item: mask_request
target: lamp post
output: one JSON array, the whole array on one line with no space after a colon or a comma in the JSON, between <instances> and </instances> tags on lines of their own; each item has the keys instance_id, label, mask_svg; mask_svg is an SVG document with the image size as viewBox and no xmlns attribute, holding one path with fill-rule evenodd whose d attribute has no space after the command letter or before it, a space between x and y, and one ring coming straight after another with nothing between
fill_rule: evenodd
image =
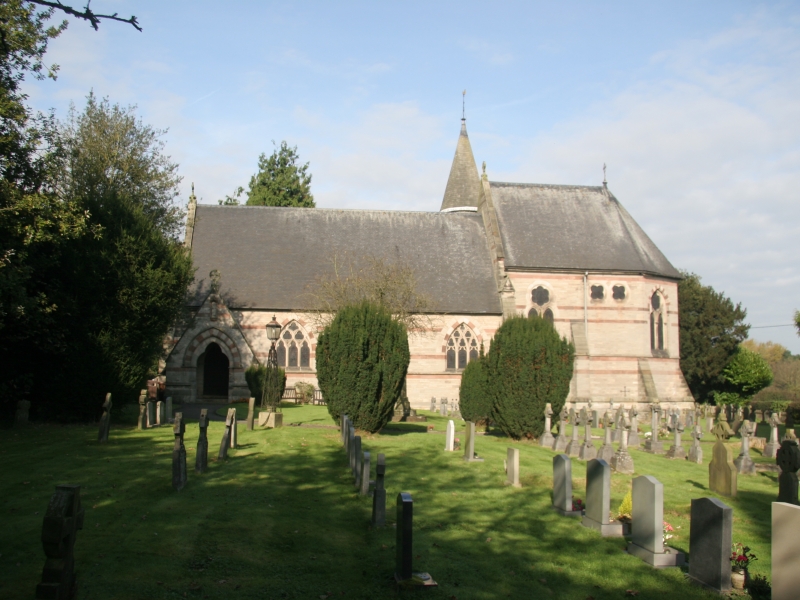
<instances>
[{"instance_id":1,"label":"lamp post","mask_svg":"<svg viewBox=\"0 0 800 600\"><path fill-rule=\"evenodd\" d=\"M265 375L264 390L263 389L262 405L266 405L267 391L267 384L271 387L274 383L275 375L277 371L277 356L275 344L279 338L281 330L281 326L276 320L274 314L272 320L266 324L267 339L272 343L268 353ZM270 393L269 398L273 397Z\"/></svg>"}]
</instances>

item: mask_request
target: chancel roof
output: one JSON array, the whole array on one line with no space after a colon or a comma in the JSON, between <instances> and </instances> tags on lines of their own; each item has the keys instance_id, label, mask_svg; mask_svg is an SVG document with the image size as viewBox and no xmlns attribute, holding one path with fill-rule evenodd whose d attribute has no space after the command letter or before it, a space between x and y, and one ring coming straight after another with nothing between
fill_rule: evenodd
<instances>
[{"instance_id":1,"label":"chancel roof","mask_svg":"<svg viewBox=\"0 0 800 600\"><path fill-rule=\"evenodd\" d=\"M601 270L645 273L677 279L681 276L614 196L604 187L490 182L491 195L494 203L504 250L506 268L558 270Z\"/></svg>"},{"instance_id":2,"label":"chancel roof","mask_svg":"<svg viewBox=\"0 0 800 600\"><path fill-rule=\"evenodd\" d=\"M475 213L439 213L307 208L197 205L192 245L196 279L190 304L199 305L209 292L209 273L216 268L221 273L221 294L229 307L277 310L301 310L313 308L314 283L333 271L333 259L354 262L357 268L359 257L371 256L404 263L414 270L420 292L428 296L433 313L502 314L481 217Z\"/></svg>"}]
</instances>

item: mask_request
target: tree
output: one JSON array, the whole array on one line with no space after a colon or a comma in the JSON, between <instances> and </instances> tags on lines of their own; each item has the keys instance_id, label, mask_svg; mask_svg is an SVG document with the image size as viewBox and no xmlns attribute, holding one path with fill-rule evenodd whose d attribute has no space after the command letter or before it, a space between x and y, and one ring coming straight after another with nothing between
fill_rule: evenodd
<instances>
[{"instance_id":1,"label":"tree","mask_svg":"<svg viewBox=\"0 0 800 600\"><path fill-rule=\"evenodd\" d=\"M246 205L269 206L300 207L314 208L315 204L310 189L312 176L308 173L309 163L300 165L296 147L289 147L285 140L279 145L269 157L262 153L259 158L258 165L258 172L250 179ZM234 195L226 197L225 204L233 204L238 202L241 191L237 190Z\"/></svg>"},{"instance_id":2,"label":"tree","mask_svg":"<svg viewBox=\"0 0 800 600\"><path fill-rule=\"evenodd\" d=\"M110 15L94 13L91 9L88 2L83 10L77 10L70 6L64 5L60 1L36 0L28 0L29 2L43 6L49 7L51 10L56 9L60 10L68 14L88 21L95 30L99 30L99 24L101 19L111 20L130 24L141 33L142 29L139 25L136 17L132 16L126 19L118 17L118 12Z\"/></svg>"},{"instance_id":3,"label":"tree","mask_svg":"<svg viewBox=\"0 0 800 600\"><path fill-rule=\"evenodd\" d=\"M794 315L794 321L797 331L797 333L800 337L800 311L796 311Z\"/></svg>"},{"instance_id":4,"label":"tree","mask_svg":"<svg viewBox=\"0 0 800 600\"><path fill-rule=\"evenodd\" d=\"M318 383L326 401L329 414L337 421L341 414L347 414L357 428L373 433L380 430L390 420L396 403L401 394L410 358L408 339L404 325L393 318L386 308L365 301L359 304L342 307L319 337L316 353Z\"/></svg>"},{"instance_id":5,"label":"tree","mask_svg":"<svg viewBox=\"0 0 800 600\"><path fill-rule=\"evenodd\" d=\"M469 362L463 371L459 391L459 409L464 419L476 423L485 423L487 427L492 413L493 403L487 389L487 369L482 345L479 359Z\"/></svg>"},{"instance_id":6,"label":"tree","mask_svg":"<svg viewBox=\"0 0 800 600\"><path fill-rule=\"evenodd\" d=\"M746 310L709 286L702 285L698 275L685 273L678 287L680 332L680 363L682 371L695 400L703 402L712 398L714 391L721 389L724 385L720 375L741 342L747 338L749 326L743 322L746 316Z\"/></svg>"},{"instance_id":7,"label":"tree","mask_svg":"<svg viewBox=\"0 0 800 600\"><path fill-rule=\"evenodd\" d=\"M773 374L767 361L759 354L741 345L733 355L722 373L722 379L727 385L725 390L715 393L715 400L717 404L732 404L740 406L746 403L754 395L771 384L773 380Z\"/></svg>"},{"instance_id":8,"label":"tree","mask_svg":"<svg viewBox=\"0 0 800 600\"><path fill-rule=\"evenodd\" d=\"M543 318L515 316L505 320L495 334L489 351L486 356L488 395L492 398L493 418L504 432L514 439L540 437L544 428L544 410L549 402L556 414L562 409L568 394L573 371L574 347L572 343L560 337L551 324Z\"/></svg>"},{"instance_id":9,"label":"tree","mask_svg":"<svg viewBox=\"0 0 800 600\"><path fill-rule=\"evenodd\" d=\"M749 339L742 342L741 346L760 355L771 367L782 361L789 351L788 349L780 344L769 341L767 342L759 342Z\"/></svg>"}]
</instances>

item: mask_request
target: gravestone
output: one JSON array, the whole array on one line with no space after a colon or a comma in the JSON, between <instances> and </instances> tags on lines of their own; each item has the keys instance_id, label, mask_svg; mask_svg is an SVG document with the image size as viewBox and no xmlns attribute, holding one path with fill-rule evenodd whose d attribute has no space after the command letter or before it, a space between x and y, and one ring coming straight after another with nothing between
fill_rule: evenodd
<instances>
[{"instance_id":1,"label":"gravestone","mask_svg":"<svg viewBox=\"0 0 800 600\"><path fill-rule=\"evenodd\" d=\"M587 414L590 421L590 426L595 426L597 425L594 419L593 403L591 399L592 398L590 398L585 408Z\"/></svg>"},{"instance_id":2,"label":"gravestone","mask_svg":"<svg viewBox=\"0 0 800 600\"><path fill-rule=\"evenodd\" d=\"M361 467L362 467L361 463L362 457L361 436L354 436L353 459L353 476L356 489L360 488Z\"/></svg>"},{"instance_id":3,"label":"gravestone","mask_svg":"<svg viewBox=\"0 0 800 600\"><path fill-rule=\"evenodd\" d=\"M436 410L436 398L434 397L432 397L430 403L430 410L431 412L435 412Z\"/></svg>"},{"instance_id":4,"label":"gravestone","mask_svg":"<svg viewBox=\"0 0 800 600\"><path fill-rule=\"evenodd\" d=\"M248 403L248 413L246 421L246 429L251 432L254 428L255 410L255 398L250 396Z\"/></svg>"},{"instance_id":5,"label":"gravestone","mask_svg":"<svg viewBox=\"0 0 800 600\"><path fill-rule=\"evenodd\" d=\"M634 479L632 483L632 498L633 502L632 517L631 540L628 544L627 551L647 563L655 567L672 567L684 565L685 555L677 550L665 547L663 539L663 484L651 476L641 476Z\"/></svg>"},{"instance_id":6,"label":"gravestone","mask_svg":"<svg viewBox=\"0 0 800 600\"><path fill-rule=\"evenodd\" d=\"M581 516L582 511L578 510L573 510L571 460L566 454L559 454L553 457L553 507L563 516Z\"/></svg>"},{"instance_id":7,"label":"gravestone","mask_svg":"<svg viewBox=\"0 0 800 600\"><path fill-rule=\"evenodd\" d=\"M231 418L230 441L230 448L238 448L238 432L236 410L235 408L229 408L228 414Z\"/></svg>"},{"instance_id":8,"label":"gravestone","mask_svg":"<svg viewBox=\"0 0 800 600\"><path fill-rule=\"evenodd\" d=\"M103 413L100 420L98 435L98 442L104 443L108 441L110 426L110 413L112 405L111 393L107 393L103 405Z\"/></svg>"},{"instance_id":9,"label":"gravestone","mask_svg":"<svg viewBox=\"0 0 800 600\"><path fill-rule=\"evenodd\" d=\"M800 554L800 507L788 503L776 502L772 504L772 517L771 558L772 570L771 574L772 600L796 600L800 589L800 569L798 569L798 558Z\"/></svg>"},{"instance_id":10,"label":"gravestone","mask_svg":"<svg viewBox=\"0 0 800 600\"><path fill-rule=\"evenodd\" d=\"M218 460L225 460L227 457L228 448L230 447L231 427L232 423L232 419L230 409L226 415L225 428L221 442L218 456Z\"/></svg>"},{"instance_id":11,"label":"gravestone","mask_svg":"<svg viewBox=\"0 0 800 600\"><path fill-rule=\"evenodd\" d=\"M441 398L440 405L440 415L443 416L447 416L448 412L448 399L446 398Z\"/></svg>"},{"instance_id":12,"label":"gravestone","mask_svg":"<svg viewBox=\"0 0 800 600\"><path fill-rule=\"evenodd\" d=\"M597 454L597 458L605 461L606 463L610 463L615 453L612 441L612 414L609 409L604 416L604 442Z\"/></svg>"},{"instance_id":13,"label":"gravestone","mask_svg":"<svg viewBox=\"0 0 800 600\"><path fill-rule=\"evenodd\" d=\"M780 447L779 434L779 429L778 429L780 422L776 413L772 413L769 418L770 432L770 437L769 441L765 446L763 453L763 457L775 458Z\"/></svg>"},{"instance_id":14,"label":"gravestone","mask_svg":"<svg viewBox=\"0 0 800 600\"><path fill-rule=\"evenodd\" d=\"M688 410L685 419L685 429L689 429L690 431L693 429L694 425L694 412L690 410Z\"/></svg>"},{"instance_id":15,"label":"gravestone","mask_svg":"<svg viewBox=\"0 0 800 600\"><path fill-rule=\"evenodd\" d=\"M778 450L776 462L781 469L781 472L778 478L779 486L778 502L798 505L798 479L797 472L800 467L800 449L796 440L787 440L781 443L780 449Z\"/></svg>"},{"instance_id":16,"label":"gravestone","mask_svg":"<svg viewBox=\"0 0 800 600\"><path fill-rule=\"evenodd\" d=\"M139 399L139 414L137 426L137 430L143 430L147 428L146 409L146 390L142 390Z\"/></svg>"},{"instance_id":17,"label":"gravestone","mask_svg":"<svg viewBox=\"0 0 800 600\"><path fill-rule=\"evenodd\" d=\"M795 429L795 424L793 414L793 410L788 409L786 413L785 424L785 432L782 441L791 440L797 440Z\"/></svg>"},{"instance_id":18,"label":"gravestone","mask_svg":"<svg viewBox=\"0 0 800 600\"><path fill-rule=\"evenodd\" d=\"M566 421L568 414L566 407L564 406L559 414L559 427L558 434L553 443L552 449L557 452L565 452L567 444L566 431Z\"/></svg>"},{"instance_id":19,"label":"gravestone","mask_svg":"<svg viewBox=\"0 0 800 600\"><path fill-rule=\"evenodd\" d=\"M385 527L386 501L385 478L385 455L379 453L376 468L375 488L373 494L372 527Z\"/></svg>"},{"instance_id":20,"label":"gravestone","mask_svg":"<svg viewBox=\"0 0 800 600\"><path fill-rule=\"evenodd\" d=\"M173 430L175 438L172 456L172 483L173 487L176 491L180 491L185 487L187 480L187 473L186 452L183 437L185 433L185 423L183 422L182 413L178 412L175 416Z\"/></svg>"},{"instance_id":21,"label":"gravestone","mask_svg":"<svg viewBox=\"0 0 800 600\"><path fill-rule=\"evenodd\" d=\"M584 407L581 412L581 416L584 426L584 441L579 450L578 459L586 461L594 459L597 455L597 451L592 442L591 435L592 435L591 426L591 422L589 418L589 414Z\"/></svg>"},{"instance_id":22,"label":"gravestone","mask_svg":"<svg viewBox=\"0 0 800 600\"><path fill-rule=\"evenodd\" d=\"M346 437L348 429L348 425L347 424L348 420L348 416L343 413L340 417L340 439L343 446L346 450Z\"/></svg>"},{"instance_id":23,"label":"gravestone","mask_svg":"<svg viewBox=\"0 0 800 600\"><path fill-rule=\"evenodd\" d=\"M147 407L147 427L150 428L154 427L157 425L156 421L155 402L148 400L146 405Z\"/></svg>"},{"instance_id":24,"label":"gravestone","mask_svg":"<svg viewBox=\"0 0 800 600\"><path fill-rule=\"evenodd\" d=\"M733 497L737 496L737 469L733 462L731 450L723 443L733 434L727 422L724 410L720 411L719 420L714 427L714 434L717 440L712 450L712 459L709 464L709 489L721 495Z\"/></svg>"},{"instance_id":25,"label":"gravestone","mask_svg":"<svg viewBox=\"0 0 800 600\"><path fill-rule=\"evenodd\" d=\"M474 448L475 438L475 423L467 421L466 423L464 460L468 462L483 462L484 458L479 458L475 452Z\"/></svg>"},{"instance_id":26,"label":"gravestone","mask_svg":"<svg viewBox=\"0 0 800 600\"><path fill-rule=\"evenodd\" d=\"M586 479L586 494L585 513L582 520L582 525L597 530L604 537L623 537L623 527L621 522L611 523L609 518L610 510L610 495L611 469L607 462L601 459L594 459L587 462Z\"/></svg>"},{"instance_id":27,"label":"gravestone","mask_svg":"<svg viewBox=\"0 0 800 600\"><path fill-rule=\"evenodd\" d=\"M507 448L506 470L507 476L506 485L510 485L514 487L521 487L519 479L519 450L515 448Z\"/></svg>"},{"instance_id":28,"label":"gravestone","mask_svg":"<svg viewBox=\"0 0 800 600\"><path fill-rule=\"evenodd\" d=\"M754 475L756 473L755 464L749 454L749 444L751 437L755 430L755 423L745 419L742 424L740 430L742 442L740 454L734 461L738 474Z\"/></svg>"},{"instance_id":29,"label":"gravestone","mask_svg":"<svg viewBox=\"0 0 800 600\"><path fill-rule=\"evenodd\" d=\"M635 404L631 408L629 412L630 426L630 430L628 438L628 447L638 449L640 445L640 440L638 431L639 427L638 422L638 410Z\"/></svg>"},{"instance_id":30,"label":"gravestone","mask_svg":"<svg viewBox=\"0 0 800 600\"><path fill-rule=\"evenodd\" d=\"M169 422L173 419L173 400L171 396L166 398L166 417Z\"/></svg>"},{"instance_id":31,"label":"gravestone","mask_svg":"<svg viewBox=\"0 0 800 600\"><path fill-rule=\"evenodd\" d=\"M691 434L693 440L689 450L688 457L689 462L698 464L702 464L703 460L703 454L702 447L699 440L702 438L702 429L700 425L696 425Z\"/></svg>"},{"instance_id":32,"label":"gravestone","mask_svg":"<svg viewBox=\"0 0 800 600\"><path fill-rule=\"evenodd\" d=\"M36 599L49 599L66 600L74 596L75 588L74 561L74 549L78 530L83 529L84 511L81 502L79 485L57 485L48 505L43 521L41 540L46 557L41 580L36 589Z\"/></svg>"},{"instance_id":33,"label":"gravestone","mask_svg":"<svg viewBox=\"0 0 800 600\"><path fill-rule=\"evenodd\" d=\"M634 474L634 464L633 459L628 450L628 443L627 443L630 427L630 423L627 419L625 415L619 424L621 437L619 446L617 451L614 455L610 464L614 471L623 474Z\"/></svg>"},{"instance_id":34,"label":"gravestone","mask_svg":"<svg viewBox=\"0 0 800 600\"><path fill-rule=\"evenodd\" d=\"M684 431L684 427L680 420L678 415L673 413L672 420L672 430L674 434L674 442L667 452L666 458L684 460L686 457L686 452L682 445L682 432Z\"/></svg>"},{"instance_id":35,"label":"gravestone","mask_svg":"<svg viewBox=\"0 0 800 600\"><path fill-rule=\"evenodd\" d=\"M741 426L743 422L743 417L742 408L740 407L734 412L734 419L731 425L731 430L733 431L733 435L737 435Z\"/></svg>"},{"instance_id":36,"label":"gravestone","mask_svg":"<svg viewBox=\"0 0 800 600\"><path fill-rule=\"evenodd\" d=\"M731 568L732 526L733 510L716 498L691 499L690 543L691 557L689 564L689 577L693 581L720 594L731 590Z\"/></svg>"},{"instance_id":37,"label":"gravestone","mask_svg":"<svg viewBox=\"0 0 800 600\"><path fill-rule=\"evenodd\" d=\"M160 426L166 424L166 415L165 406L163 401L158 401L154 404L156 404L156 424Z\"/></svg>"},{"instance_id":38,"label":"gravestone","mask_svg":"<svg viewBox=\"0 0 800 600\"><path fill-rule=\"evenodd\" d=\"M27 400L19 400L17 403L17 407L15 417L15 426L23 426L28 424L29 420L29 413L31 402Z\"/></svg>"},{"instance_id":39,"label":"gravestone","mask_svg":"<svg viewBox=\"0 0 800 600\"><path fill-rule=\"evenodd\" d=\"M207 470L208 456L208 440L207 436L208 418L208 409L201 409L199 420L199 436L196 449L196 456L195 473L203 473Z\"/></svg>"},{"instance_id":40,"label":"gravestone","mask_svg":"<svg viewBox=\"0 0 800 600\"><path fill-rule=\"evenodd\" d=\"M623 417L624 411L624 406L620 405L614 415L614 429L612 433L612 443L618 443L621 438L621 432L620 423Z\"/></svg>"},{"instance_id":41,"label":"gravestone","mask_svg":"<svg viewBox=\"0 0 800 600\"><path fill-rule=\"evenodd\" d=\"M370 480L371 472L370 474L371 466L371 457L370 452L366 451L363 454L362 467L360 481L361 485L359 491L360 495L365 496L369 494L370 486L373 482Z\"/></svg>"},{"instance_id":42,"label":"gravestone","mask_svg":"<svg viewBox=\"0 0 800 600\"><path fill-rule=\"evenodd\" d=\"M658 436L660 425L660 420L659 416L660 412L660 406L656 403L652 406L651 419L651 437L645 441L645 451L655 454L664 454L663 442L659 441Z\"/></svg>"},{"instance_id":43,"label":"gravestone","mask_svg":"<svg viewBox=\"0 0 800 600\"><path fill-rule=\"evenodd\" d=\"M578 414L574 409L570 409L570 419L572 426L571 438L564 452L571 457L578 457L579 455L581 444L579 438L579 419Z\"/></svg>"},{"instance_id":44,"label":"gravestone","mask_svg":"<svg viewBox=\"0 0 800 600\"><path fill-rule=\"evenodd\" d=\"M348 462L351 472L354 473L355 469L355 458L354 454L355 442L355 431L351 423L349 426L348 434L347 451Z\"/></svg>"},{"instance_id":45,"label":"gravestone","mask_svg":"<svg viewBox=\"0 0 800 600\"><path fill-rule=\"evenodd\" d=\"M545 420L543 433L539 440L539 445L542 447L547 447L552 448L555 441L552 432L552 423L551 421L553 413L551 403L547 403L544 414Z\"/></svg>"},{"instance_id":46,"label":"gravestone","mask_svg":"<svg viewBox=\"0 0 800 600\"><path fill-rule=\"evenodd\" d=\"M436 583L428 573L413 572L413 545L412 541L413 533L413 500L410 493L402 492L397 495L396 508L396 555L395 580L401 587L437 587Z\"/></svg>"},{"instance_id":47,"label":"gravestone","mask_svg":"<svg viewBox=\"0 0 800 600\"><path fill-rule=\"evenodd\" d=\"M454 444L455 426L453 420L449 420L446 429L445 447L445 451L451 452L454 451Z\"/></svg>"},{"instance_id":48,"label":"gravestone","mask_svg":"<svg viewBox=\"0 0 800 600\"><path fill-rule=\"evenodd\" d=\"M713 431L714 421L714 409L712 408L706 418L706 430L709 434Z\"/></svg>"}]
</instances>

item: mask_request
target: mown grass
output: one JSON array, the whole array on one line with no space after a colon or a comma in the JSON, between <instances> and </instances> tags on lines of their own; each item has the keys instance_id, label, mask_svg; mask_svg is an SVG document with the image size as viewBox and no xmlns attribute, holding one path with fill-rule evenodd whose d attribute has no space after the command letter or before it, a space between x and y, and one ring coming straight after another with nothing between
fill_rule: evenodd
<instances>
[{"instance_id":1,"label":"mown grass","mask_svg":"<svg viewBox=\"0 0 800 600\"><path fill-rule=\"evenodd\" d=\"M179 494L171 489L172 428L135 431L130 416L112 426L109 444L96 443L96 426L34 425L25 430L0 430L4 475L0 483L4 525L0 532L0 598L32 598L45 560L40 541L42 518L55 483L80 483L86 518L75 547L80 599L203 598L392 598L403 594L394 587L394 500L399 491L411 492L415 503L414 538L415 570L429 571L440 586L425 593L428 598L484 599L503 598L605 599L626 597L626 590L636 590L640 599L715 597L687 583L680 569L656 571L625 552L623 539L606 539L551 510L552 452L527 442L514 442L493 434L478 437L475 448L486 462L465 464L460 453L444 453L444 435L426 432L429 424L442 432L447 419L431 414L428 424L392 423L380 434L362 436L365 451L386 453L389 527L377 531L370 528L371 500L357 496L336 429L294 427L292 423L332 424L325 407L285 405L285 428L248 432L240 423L239 446L225 462L211 461L207 474L197 476L193 470L198 427L189 422L185 438L189 461L189 484ZM700 466L633 451L637 474L655 475L665 486L665 519L678 528L670 545L688 552L690 499L712 495L706 487L711 442L704 442L706 463ZM734 508L734 538L751 546L759 557L752 572L769 574L770 504L778 494L775 474L739 478L739 498L722 500ZM503 461L508 446L520 448L522 490L504 487ZM612 475L612 509L617 507L630 485L631 476ZM224 423L211 422L209 456L216 457ZM584 463L573 461L575 495L584 498Z\"/></svg>"}]
</instances>

